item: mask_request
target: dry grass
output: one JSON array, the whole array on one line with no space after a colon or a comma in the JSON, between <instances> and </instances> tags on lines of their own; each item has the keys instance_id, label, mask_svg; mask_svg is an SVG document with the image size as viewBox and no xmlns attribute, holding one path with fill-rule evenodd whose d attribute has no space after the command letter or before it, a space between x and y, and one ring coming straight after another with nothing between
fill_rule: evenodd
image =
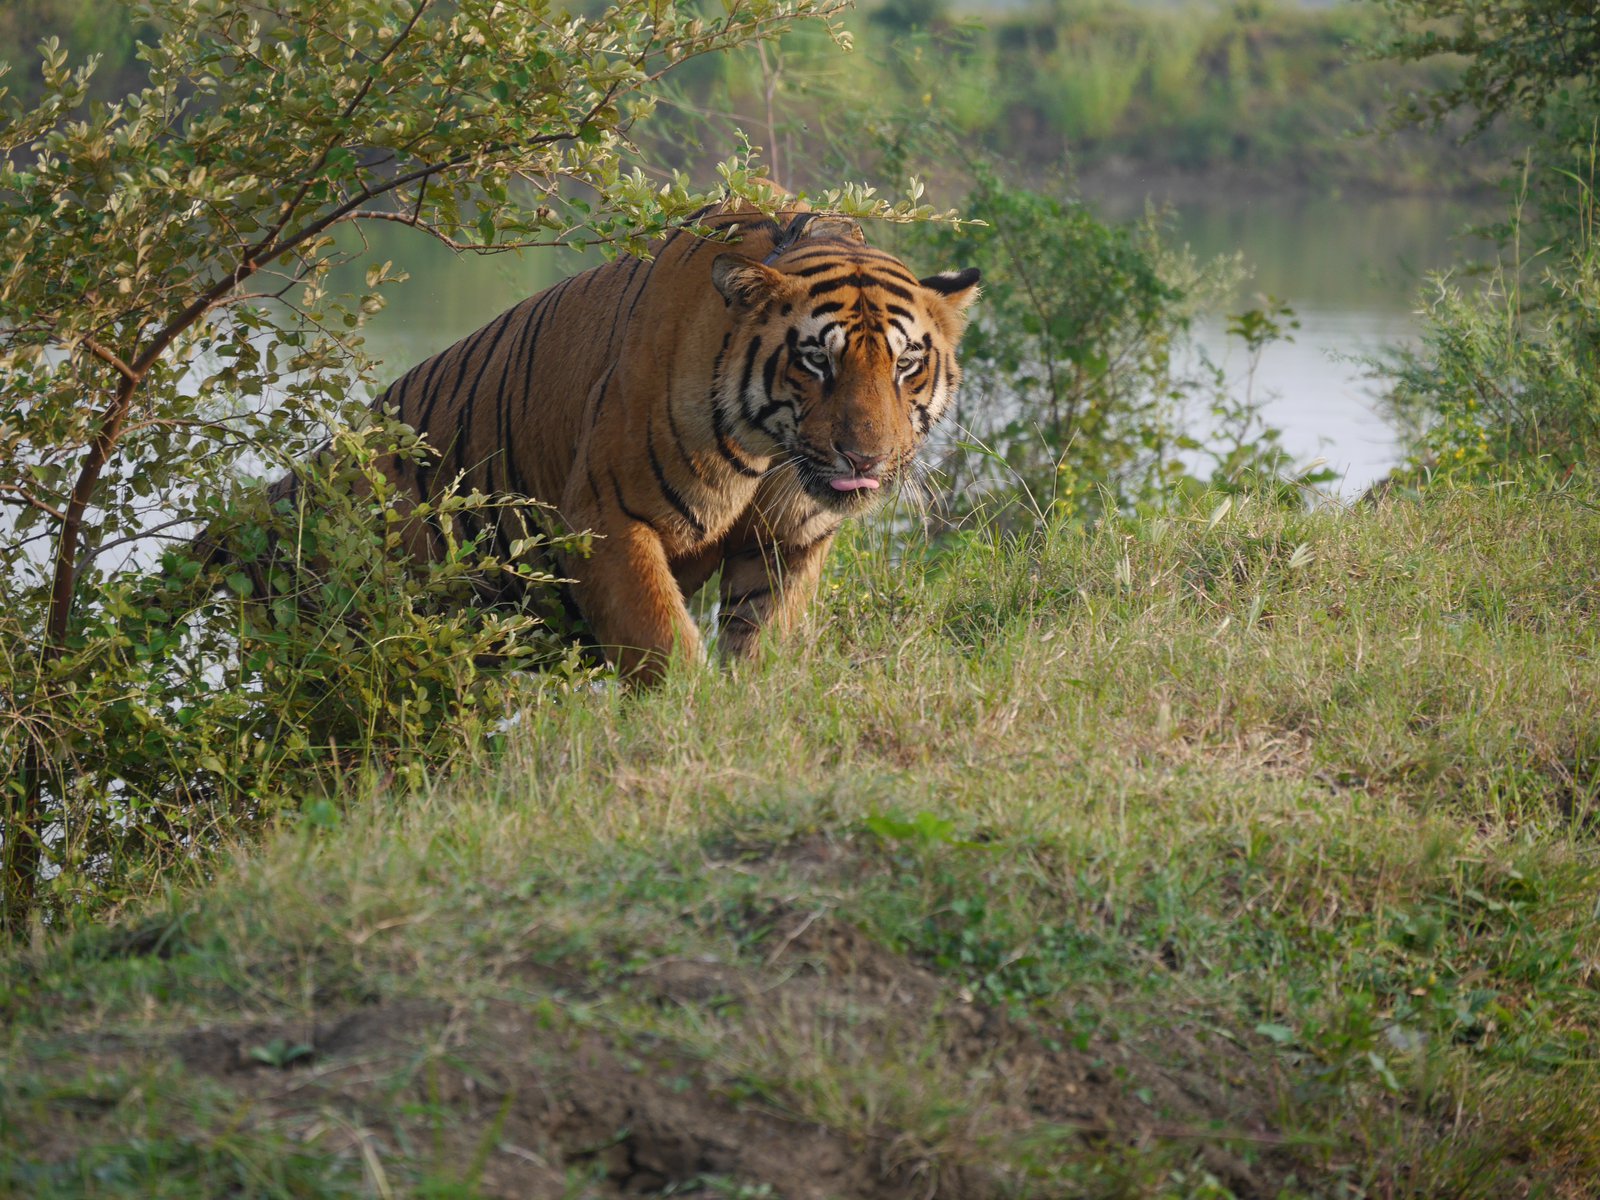
<instances>
[{"instance_id":1,"label":"dry grass","mask_svg":"<svg viewBox=\"0 0 1600 1200\"><path fill-rule=\"evenodd\" d=\"M252 1195L1278 1196L1595 1195L1600 1168L1595 844L1590 826L1600 787L1600 534L1591 486L1564 493L1468 492L1347 513L1286 514L1247 503L1000 544L980 533L936 554L864 534L837 561L814 632L746 670L685 670L655 694L558 693L523 714L506 758L479 776L349 807L331 827L290 827L204 888L172 895L113 929L55 935L6 961L0 1184L42 1195L223 1195L242 1171ZM748 1148L760 1143L825 1165L810 1173ZM268 1064L300 1040L311 1062ZM359 1017L361 1037L325 1033Z\"/></svg>"}]
</instances>

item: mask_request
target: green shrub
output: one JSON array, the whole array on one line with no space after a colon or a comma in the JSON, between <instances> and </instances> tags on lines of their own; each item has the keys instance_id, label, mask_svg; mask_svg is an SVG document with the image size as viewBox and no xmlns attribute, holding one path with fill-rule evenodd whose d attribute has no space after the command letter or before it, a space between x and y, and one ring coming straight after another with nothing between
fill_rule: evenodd
<instances>
[{"instance_id":1,"label":"green shrub","mask_svg":"<svg viewBox=\"0 0 1600 1200\"><path fill-rule=\"evenodd\" d=\"M965 374L955 423L958 441L944 504L959 514L987 494L1022 490L1041 504L1077 506L1105 487L1120 500L1132 501L1159 490L1172 437L1173 346L1187 326L1190 297L1163 259L1155 226L1115 227L1101 222L1085 206L1008 183L988 166L978 165L962 212L981 225L911 230L919 259L984 262L984 299L961 350Z\"/></svg>"},{"instance_id":2,"label":"green shrub","mask_svg":"<svg viewBox=\"0 0 1600 1200\"><path fill-rule=\"evenodd\" d=\"M1301 504L1304 485L1327 481L1328 474L1296 472L1273 429L1262 423L1255 388L1235 398L1219 369L1188 352L1190 314L1236 280L1237 265L1226 259L1202 266L1168 246L1158 213L1125 227L1102 222L1086 205L1015 185L981 162L961 211L977 225L909 227L903 235L920 259L984 262L984 299L961 347L965 378L935 508L942 519L955 521L980 508L996 510L1017 499L1016 519L1031 520L1049 512L1092 516L1110 509L1162 508L1177 495L1208 487L1229 491L1266 489L1284 504ZM1254 364L1267 344L1290 335L1293 315L1281 305L1237 315L1228 326ZM1202 429L1190 416L1196 407L1206 414Z\"/></svg>"},{"instance_id":3,"label":"green shrub","mask_svg":"<svg viewBox=\"0 0 1600 1200\"><path fill-rule=\"evenodd\" d=\"M286 497L246 483L224 522L232 557L209 567L186 548L166 550L158 567L91 568L81 585L94 600L77 608L61 654L44 656L27 618L30 595L6 583L0 626L0 684L9 700L0 735L0 772L9 808L32 796L45 912L61 913L111 904L176 868L204 866L211 853L282 813L328 820L352 779L393 779L410 784L493 751L504 717L530 702L539 686L515 668L574 661L534 605L545 577L526 565L541 507L526 499L448 492L425 510L412 509L382 474L385 457L425 453L415 433L358 411L335 423L331 445L314 459L287 464L297 485ZM407 552L402 530L426 519L445 549L435 561L421 562ZM474 606L474 593L509 584L530 592L530 603L511 608ZM505 558L493 530L517 527L516 555Z\"/></svg>"},{"instance_id":4,"label":"green shrub","mask_svg":"<svg viewBox=\"0 0 1600 1200\"><path fill-rule=\"evenodd\" d=\"M1547 478L1566 476L1576 465L1591 461L1600 443L1600 254L1592 190L1583 187L1576 207L1581 225L1573 239L1552 249L1553 259L1539 271L1514 260L1501 262L1481 281L1464 283L1447 276L1436 279L1425 301L1421 349L1399 355L1387 368L1392 377L1389 406L1411 432L1412 449L1406 473L1412 478L1497 477L1513 470Z\"/></svg>"}]
</instances>

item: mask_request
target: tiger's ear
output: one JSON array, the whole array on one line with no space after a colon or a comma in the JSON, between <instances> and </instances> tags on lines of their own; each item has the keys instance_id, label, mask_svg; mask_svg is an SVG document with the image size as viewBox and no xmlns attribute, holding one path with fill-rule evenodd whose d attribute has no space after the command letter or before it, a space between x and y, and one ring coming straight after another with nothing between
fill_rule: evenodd
<instances>
[{"instance_id":1,"label":"tiger's ear","mask_svg":"<svg viewBox=\"0 0 1600 1200\"><path fill-rule=\"evenodd\" d=\"M979 293L978 284L982 274L978 268L968 268L963 270L942 272L919 280L922 286L940 295L943 299L958 315L963 313Z\"/></svg>"},{"instance_id":2,"label":"tiger's ear","mask_svg":"<svg viewBox=\"0 0 1600 1200\"><path fill-rule=\"evenodd\" d=\"M807 238L835 238L865 245L865 236L858 222L851 218L839 216L823 216L813 218L806 224L803 236Z\"/></svg>"},{"instance_id":3,"label":"tiger's ear","mask_svg":"<svg viewBox=\"0 0 1600 1200\"><path fill-rule=\"evenodd\" d=\"M712 281L728 306L743 311L750 311L780 294L787 286L785 276L754 260L735 254L727 253L716 257L711 270Z\"/></svg>"}]
</instances>

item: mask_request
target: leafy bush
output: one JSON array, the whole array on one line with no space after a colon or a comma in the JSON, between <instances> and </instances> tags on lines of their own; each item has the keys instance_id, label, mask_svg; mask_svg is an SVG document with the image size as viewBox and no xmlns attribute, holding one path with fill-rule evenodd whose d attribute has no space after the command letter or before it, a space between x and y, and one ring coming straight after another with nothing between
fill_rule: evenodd
<instances>
[{"instance_id":1,"label":"leafy bush","mask_svg":"<svg viewBox=\"0 0 1600 1200\"><path fill-rule=\"evenodd\" d=\"M1187 295L1164 268L1152 225L1124 229L1104 224L1082 205L1006 183L992 168L979 164L962 211L980 225L912 230L919 257L932 261L979 261L985 263L984 302L961 347L965 374L955 424L963 440L951 465L951 484L945 503L959 512L987 492L1020 488L1048 503L1054 498L1067 505L1103 486L1120 498L1134 499L1159 487L1171 435L1172 345L1188 324Z\"/></svg>"},{"instance_id":2,"label":"leafy bush","mask_svg":"<svg viewBox=\"0 0 1600 1200\"><path fill-rule=\"evenodd\" d=\"M287 496L245 484L226 522L235 557L209 567L185 548L165 551L157 571L138 565L90 573L60 653L39 654L35 597L8 578L0 587L0 669L10 702L0 734L0 773L12 812L36 796L33 829L7 825L8 840L30 832L37 838L46 912L103 907L287 811L325 821L343 784L362 775L420 783L422 775L481 757L500 737L499 722L535 691L516 666L572 660L535 609L487 609L469 603L474 592L506 582L535 587L545 579L522 561L497 558L488 531L539 507L530 500L448 492L425 509L407 509L382 470L385 457L426 453L406 427L356 411L335 418L333 442L312 462L275 461L297 484ZM447 549L425 563L408 553L403 531L421 521L435 522ZM453 531L470 523L484 533L463 541Z\"/></svg>"},{"instance_id":3,"label":"leafy bush","mask_svg":"<svg viewBox=\"0 0 1600 1200\"><path fill-rule=\"evenodd\" d=\"M1451 82L1399 104L1397 123L1437 121L1465 111L1479 133L1507 115L1525 120L1534 132L1520 171L1518 195L1510 218L1501 228L1502 259L1471 287L1449 277L1437 278L1425 298L1423 349L1400 354L1384 368L1391 377L1390 407L1410 428L1414 451L1402 476L1413 481L1526 473L1542 478L1569 473L1600 446L1600 260L1594 185L1600 132L1600 13L1591 5L1559 0L1385 0L1397 27L1383 52L1392 58L1418 61L1456 55L1466 66ZM1542 248L1525 257L1524 244Z\"/></svg>"},{"instance_id":4,"label":"leafy bush","mask_svg":"<svg viewBox=\"0 0 1600 1200\"><path fill-rule=\"evenodd\" d=\"M1295 473L1273 430L1259 420L1260 398L1252 393L1232 399L1220 370L1183 352L1193 311L1236 279L1237 266L1228 259L1202 266L1167 245L1159 215L1128 226L1107 225L1082 204L1008 183L990 166L979 163L961 211L977 225L911 227L903 234L928 261L982 261L985 265L984 300L960 350L965 373L943 489L935 499L941 517L954 519L1006 497L1024 497L1023 511L1095 514L1109 508L1161 507L1175 494L1207 486L1233 490L1265 487L1279 491L1285 503L1302 503L1301 486L1326 477ZM1254 363L1268 343L1288 335L1293 315L1280 307L1239 314L1229 326ZM1216 433L1199 439L1189 409L1205 409Z\"/></svg>"},{"instance_id":5,"label":"leafy bush","mask_svg":"<svg viewBox=\"0 0 1600 1200\"><path fill-rule=\"evenodd\" d=\"M74 67L54 38L43 44L38 104L0 109L0 619L0 926L16 928L33 914L112 900L161 863L189 859L277 805L314 797L330 774L358 765L414 773L473 747L504 711L503 666L545 646L531 613L466 613L451 601L518 568L472 531L528 511L526 500L445 493L427 513L405 513L377 470L384 455L424 453L402 428L369 415L361 399L376 367L362 352L360 327L403 274L374 264L359 295L334 291L329 272L357 256L362 226L398 223L466 251L594 241L634 249L703 202L680 178L663 186L625 168L629 128L649 111L656 79L680 64L837 11L835 0L750 0L717 20L630 0L576 23L540 7L476 0L276 0L242 7L225 0L152 0L137 11L146 84L112 104L87 104L96 62ZM246 517L260 560L236 581L267 590L243 610L214 596L215 576L171 556L150 576L156 547L230 515ZM238 512L240 471L267 476L329 438L330 452L280 512ZM446 551L425 568L404 561L396 522L435 520ZM723 164L726 186L753 192L745 163Z\"/></svg>"},{"instance_id":6,"label":"leafy bush","mask_svg":"<svg viewBox=\"0 0 1600 1200\"><path fill-rule=\"evenodd\" d=\"M1412 433L1412 451L1406 473L1414 480L1451 477L1497 477L1514 470L1545 478L1567 475L1576 465L1592 460L1600 441L1600 256L1588 237L1523 287L1521 263L1502 264L1474 287L1447 277L1438 278L1425 304L1422 349L1400 355L1388 367L1393 380L1388 402Z\"/></svg>"}]
</instances>

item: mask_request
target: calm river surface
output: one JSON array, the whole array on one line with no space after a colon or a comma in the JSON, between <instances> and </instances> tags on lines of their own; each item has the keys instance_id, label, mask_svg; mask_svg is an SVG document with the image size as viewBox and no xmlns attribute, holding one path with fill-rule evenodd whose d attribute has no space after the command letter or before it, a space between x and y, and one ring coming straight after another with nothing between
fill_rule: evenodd
<instances>
[{"instance_id":1,"label":"calm river surface","mask_svg":"<svg viewBox=\"0 0 1600 1200\"><path fill-rule=\"evenodd\" d=\"M1230 305L1201 319L1194 332L1196 345L1227 369L1236 393L1242 389L1246 362L1241 344L1225 335L1227 314L1260 306L1265 295L1288 303L1301 325L1290 342L1273 343L1263 354L1255 384L1268 423L1282 430L1284 446L1302 463L1320 455L1342 476L1337 491L1352 497L1388 471L1402 457L1395 432L1377 411L1377 386L1366 363L1387 348L1416 343L1418 295L1428 273L1445 270L1466 255L1483 253L1483 244L1464 236L1466 226L1487 221L1496 212L1480 203L1425 197L1375 198L1268 196L1185 203L1174 208L1175 235L1203 259L1239 251L1251 273ZM1115 214L1119 204L1109 201L1103 209Z\"/></svg>"},{"instance_id":2,"label":"calm river surface","mask_svg":"<svg viewBox=\"0 0 1600 1200\"><path fill-rule=\"evenodd\" d=\"M1374 387L1361 360L1416 338L1415 297L1425 273L1449 266L1467 245L1457 236L1464 226L1485 216L1483 208L1436 198L1335 199L1274 196L1230 197L1174 207L1175 235L1203 259L1241 251L1252 275L1231 302L1200 320L1195 331L1196 346L1225 367L1235 387L1241 389L1245 355L1224 333L1228 313L1259 306L1264 293L1290 304L1301 324L1292 341L1267 348L1256 381L1256 394L1266 398L1265 419L1284 431L1284 446L1302 462L1321 454L1343 476L1339 491L1352 496L1393 466L1398 457L1395 435L1375 410ZM369 347L386 362L385 380L487 322L505 308L595 259L554 251L461 258L417 236L388 230L373 248L412 273L411 282L390 291L390 305L369 326ZM1141 210L1143 196L1094 201L1105 215L1118 218ZM913 264L930 270L950 264Z\"/></svg>"}]
</instances>

